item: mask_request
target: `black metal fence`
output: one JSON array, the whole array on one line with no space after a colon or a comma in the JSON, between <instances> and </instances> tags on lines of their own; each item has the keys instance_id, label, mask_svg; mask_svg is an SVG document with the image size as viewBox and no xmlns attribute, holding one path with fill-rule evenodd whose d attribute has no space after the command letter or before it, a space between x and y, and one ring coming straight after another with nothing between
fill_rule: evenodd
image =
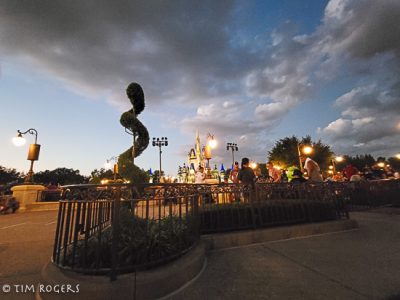
<instances>
[{"instance_id":1,"label":"black metal fence","mask_svg":"<svg viewBox=\"0 0 400 300\"><path fill-rule=\"evenodd\" d=\"M362 210L382 206L389 206L400 207L400 180L377 180L373 181L369 181L351 182L341 183L345 186L345 191L350 210Z\"/></svg>"},{"instance_id":2,"label":"black metal fence","mask_svg":"<svg viewBox=\"0 0 400 300\"><path fill-rule=\"evenodd\" d=\"M74 269L79 272L100 274L109 273L113 279L117 273L132 271L163 263L185 253L198 239L197 217L198 199L194 189L189 186L167 185L160 186L152 185L116 185L80 185L64 187L60 203L53 255L53 261L61 267Z\"/></svg>"},{"instance_id":3,"label":"black metal fence","mask_svg":"<svg viewBox=\"0 0 400 300\"><path fill-rule=\"evenodd\" d=\"M348 218L348 209L393 204L400 200L400 181L379 181L373 182L324 183L314 184L277 184L263 183L257 184L254 190L247 186L238 184L197 185L193 184L157 184L131 185L123 184L101 185L79 185L63 187L60 203L53 255L53 260L58 266L86 273L109 274L115 279L117 273L128 272L164 263L185 253L196 243L200 234L267 227Z\"/></svg>"},{"instance_id":4,"label":"black metal fence","mask_svg":"<svg viewBox=\"0 0 400 300\"><path fill-rule=\"evenodd\" d=\"M212 233L244 229L253 229L292 224L323 221L349 217L343 185L315 184L279 184L261 183L256 185L254 190L247 186L239 185L216 185L202 186L199 190L199 209L200 229L201 233Z\"/></svg>"}]
</instances>

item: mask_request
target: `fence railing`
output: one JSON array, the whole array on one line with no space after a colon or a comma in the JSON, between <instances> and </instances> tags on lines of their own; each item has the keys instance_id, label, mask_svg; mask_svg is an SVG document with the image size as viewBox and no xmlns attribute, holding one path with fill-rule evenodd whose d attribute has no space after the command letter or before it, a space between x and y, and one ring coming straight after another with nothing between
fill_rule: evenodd
<instances>
[{"instance_id":1,"label":"fence railing","mask_svg":"<svg viewBox=\"0 0 400 300\"><path fill-rule=\"evenodd\" d=\"M382 206L395 206L400 207L400 180L375 180L373 181L369 181L349 182L341 183L344 187L345 192L348 200L350 210L360 210Z\"/></svg>"},{"instance_id":2,"label":"fence railing","mask_svg":"<svg viewBox=\"0 0 400 300\"><path fill-rule=\"evenodd\" d=\"M274 226L348 218L349 209L389 204L400 199L400 181L381 181L375 182L324 183L314 184L277 184L263 183L257 184L254 190L249 186L238 184L199 185L195 184L146 184L76 185L63 187L59 208L53 255L53 260L58 266L86 273L109 274L115 279L117 274L145 268L164 263L187 252L196 242L200 234L269 227Z\"/></svg>"},{"instance_id":3,"label":"fence railing","mask_svg":"<svg viewBox=\"0 0 400 300\"><path fill-rule=\"evenodd\" d=\"M254 190L247 186L241 185L220 185L202 186L199 190L199 207L200 229L201 233L211 233L244 229L252 229L308 222L313 222L343 218L348 218L348 210L343 185L317 184L279 184L261 183L256 185Z\"/></svg>"},{"instance_id":4,"label":"fence railing","mask_svg":"<svg viewBox=\"0 0 400 300\"><path fill-rule=\"evenodd\" d=\"M53 261L59 266L86 273L110 273L113 279L117 273L132 271L163 263L185 253L198 239L197 217L198 199L197 195L190 186L178 185L116 185L80 185L64 187L61 197L58 216L53 254Z\"/></svg>"},{"instance_id":5,"label":"fence railing","mask_svg":"<svg viewBox=\"0 0 400 300\"><path fill-rule=\"evenodd\" d=\"M59 200L62 192L60 189L56 189L54 190L48 190L38 191L37 193L36 202L54 202Z\"/></svg>"}]
</instances>

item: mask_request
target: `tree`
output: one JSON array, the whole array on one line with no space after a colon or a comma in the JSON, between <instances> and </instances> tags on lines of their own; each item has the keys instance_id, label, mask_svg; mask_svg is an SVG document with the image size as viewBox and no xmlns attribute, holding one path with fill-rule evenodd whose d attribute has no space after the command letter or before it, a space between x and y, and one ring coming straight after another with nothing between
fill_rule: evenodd
<instances>
[{"instance_id":1,"label":"tree","mask_svg":"<svg viewBox=\"0 0 400 300\"><path fill-rule=\"evenodd\" d=\"M135 137L135 142L133 146L120 155L120 157L129 158L132 162L134 158L139 156L147 147L149 143L149 134L146 127L141 123L137 117L144 110L145 106L144 93L141 86L137 83L132 83L127 86L126 93L133 107L133 108L128 111L124 112L121 116L120 121L121 125L125 128L125 131L129 133Z\"/></svg>"},{"instance_id":2,"label":"tree","mask_svg":"<svg viewBox=\"0 0 400 300\"><path fill-rule=\"evenodd\" d=\"M22 180L22 177L20 173L15 170L17 169L6 168L2 166L0 166L0 184L6 184L8 183Z\"/></svg>"},{"instance_id":3,"label":"tree","mask_svg":"<svg viewBox=\"0 0 400 300\"><path fill-rule=\"evenodd\" d=\"M137 119L138 115L144 110L145 106L144 93L141 86L137 83L130 83L126 89L126 93L133 107L133 108L125 112L121 115L120 122L125 129L125 131L133 135L135 141L134 145L120 155L118 161L119 172L122 177L129 180L133 183L141 183L148 182L149 178L145 171L133 164L133 159L141 154L147 147L149 143L149 134L146 127Z\"/></svg>"},{"instance_id":4,"label":"tree","mask_svg":"<svg viewBox=\"0 0 400 300\"><path fill-rule=\"evenodd\" d=\"M96 169L91 172L91 177L89 181L89 183L94 184L100 184L102 179L113 179L114 173L113 175L113 171L109 169L107 170L103 168L99 169L101 170Z\"/></svg>"},{"instance_id":5,"label":"tree","mask_svg":"<svg viewBox=\"0 0 400 300\"><path fill-rule=\"evenodd\" d=\"M141 169L132 163L131 158L126 152L122 154L121 154L118 161L119 174L124 178L129 180L132 183L145 183L149 181L149 177L145 170Z\"/></svg>"},{"instance_id":6,"label":"tree","mask_svg":"<svg viewBox=\"0 0 400 300\"><path fill-rule=\"evenodd\" d=\"M308 145L312 146L313 150L309 157L316 161L319 165L321 169L327 169L330 164L334 156L334 154L331 150L329 145L324 144L319 140L316 142L312 141L310 136L303 137L300 141L295 135L291 137L286 137L277 141L275 145L272 150L268 152L268 158L276 165L280 165L284 167L293 166L299 166L298 148L298 144L303 145Z\"/></svg>"},{"instance_id":7,"label":"tree","mask_svg":"<svg viewBox=\"0 0 400 300\"><path fill-rule=\"evenodd\" d=\"M393 169L397 171L400 171L400 159L396 157L390 157L389 159L388 157L388 162Z\"/></svg>"},{"instance_id":8,"label":"tree","mask_svg":"<svg viewBox=\"0 0 400 300\"><path fill-rule=\"evenodd\" d=\"M367 166L371 166L375 164L377 162L376 161L372 155L368 154L363 154L365 155L356 155L355 157L349 156L344 156L344 161L343 165L345 165L350 164L354 166L358 169L361 170L367 165Z\"/></svg>"},{"instance_id":9,"label":"tree","mask_svg":"<svg viewBox=\"0 0 400 300\"><path fill-rule=\"evenodd\" d=\"M34 174L34 178L35 182L39 182L45 184L53 183L62 185L75 184L79 184L84 183L88 180L85 176L81 175L79 170L75 170L71 168L57 168L51 171L47 170L38 172Z\"/></svg>"},{"instance_id":10,"label":"tree","mask_svg":"<svg viewBox=\"0 0 400 300\"><path fill-rule=\"evenodd\" d=\"M153 173L153 182L155 183L159 183L160 181L160 174L159 170L155 170ZM165 175L163 170L162 172L161 170L161 176L164 176Z\"/></svg>"}]
</instances>

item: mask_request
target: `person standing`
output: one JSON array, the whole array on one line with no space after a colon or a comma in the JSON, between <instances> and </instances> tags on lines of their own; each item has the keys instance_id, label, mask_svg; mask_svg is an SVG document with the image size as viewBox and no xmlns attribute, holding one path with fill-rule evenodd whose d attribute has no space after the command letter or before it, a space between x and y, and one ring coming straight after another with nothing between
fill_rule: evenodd
<instances>
[{"instance_id":1,"label":"person standing","mask_svg":"<svg viewBox=\"0 0 400 300\"><path fill-rule=\"evenodd\" d=\"M343 169L343 173L347 180L350 180L352 176L357 174L359 173L358 169L351 164L349 164Z\"/></svg>"},{"instance_id":2,"label":"person standing","mask_svg":"<svg viewBox=\"0 0 400 300\"><path fill-rule=\"evenodd\" d=\"M273 163L270 161L266 163L266 166L268 173L270 181L274 183L280 182L281 176L280 171L274 167Z\"/></svg>"},{"instance_id":3,"label":"person standing","mask_svg":"<svg viewBox=\"0 0 400 300\"><path fill-rule=\"evenodd\" d=\"M230 180L234 183L238 183L238 179L237 176L238 178L239 168L239 163L236 161L230 174Z\"/></svg>"},{"instance_id":4,"label":"person standing","mask_svg":"<svg viewBox=\"0 0 400 300\"><path fill-rule=\"evenodd\" d=\"M310 182L323 182L323 180L322 176L320 172L320 168L317 162L316 162L310 158L305 156L302 156L300 157L302 162L304 161L304 168L307 172L308 176Z\"/></svg>"},{"instance_id":5,"label":"person standing","mask_svg":"<svg viewBox=\"0 0 400 300\"><path fill-rule=\"evenodd\" d=\"M200 166L199 167L199 168L196 174L195 183L198 184L204 184L205 182L205 178L204 167Z\"/></svg>"},{"instance_id":6,"label":"person standing","mask_svg":"<svg viewBox=\"0 0 400 300\"><path fill-rule=\"evenodd\" d=\"M239 183L242 183L251 186L252 190L256 189L255 188L255 181L256 177L252 168L249 167L249 159L245 157L245 158L242 159L242 167L239 172L237 178Z\"/></svg>"}]
</instances>

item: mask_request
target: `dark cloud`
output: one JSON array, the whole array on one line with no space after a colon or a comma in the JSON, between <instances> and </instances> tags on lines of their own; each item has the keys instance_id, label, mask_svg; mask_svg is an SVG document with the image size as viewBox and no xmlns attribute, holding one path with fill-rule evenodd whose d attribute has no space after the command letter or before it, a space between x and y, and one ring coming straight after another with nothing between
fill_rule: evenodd
<instances>
[{"instance_id":1,"label":"dark cloud","mask_svg":"<svg viewBox=\"0 0 400 300\"><path fill-rule=\"evenodd\" d=\"M208 99L210 95L226 92L230 79L239 76L235 61L248 50L238 48L230 49L228 26L233 7L233 1L112 1L43 1L39 2L25 1L4 1L0 10L0 24L1 52L3 56L16 56L26 59L42 70L65 82L73 89L86 93L90 91L110 94L113 101L118 101L117 95L133 80L140 82L145 88L150 99L155 103L179 100L193 102L199 99ZM214 78L223 78L225 82L218 80ZM248 61L253 60L247 55Z\"/></svg>"},{"instance_id":2,"label":"dark cloud","mask_svg":"<svg viewBox=\"0 0 400 300\"><path fill-rule=\"evenodd\" d=\"M399 53L400 49L400 28L397 23L400 17L400 2L396 0L385 0L381 1L365 0L354 1L342 0L332 0L327 6L325 13L324 24L323 30L325 46L330 48L330 51L335 52L349 51L353 57L364 58L369 58L377 54L392 51Z\"/></svg>"},{"instance_id":3,"label":"dark cloud","mask_svg":"<svg viewBox=\"0 0 400 300\"><path fill-rule=\"evenodd\" d=\"M379 1L366 0L358 1L334 0L329 3L325 12L324 24L319 30L318 35L322 37L319 50L324 53L326 58L325 65L322 69L323 72L339 71L358 79L357 86L336 99L335 104L342 112L342 117L338 119L319 131L328 141L335 143L338 150L345 153L375 152L380 151L392 156L398 149L399 145L397 141L400 137L400 88L400 78L397 73L400 68L400 27L396 25L400 15L400 2L391 0ZM335 68L330 67L335 64ZM339 76L336 72L335 76Z\"/></svg>"},{"instance_id":4,"label":"dark cloud","mask_svg":"<svg viewBox=\"0 0 400 300\"><path fill-rule=\"evenodd\" d=\"M243 141L243 149L254 150L253 143L267 143L265 132L279 125L281 120L296 106L313 97L315 91L322 90L330 82L342 77L352 78L354 85L336 99L336 106L342 112L340 117L319 130L322 138L334 143L338 149L360 151L360 145L366 146L363 150L374 149L384 141L395 147L395 140L399 137L400 61L400 2L396 0L332 0L328 3L320 26L312 34L300 35L295 24L287 21L270 34L260 35L255 39L241 36L242 31L234 26L232 20L240 11L235 1L60 1L21 1L4 0L0 8L0 54L2 59L22 61L58 79L75 92L94 97L106 97L116 105L128 105L124 90L130 81L140 82L146 92L147 105L155 110L163 110L164 105L198 108L180 123L183 132L192 132L196 129L213 128L215 134ZM257 155L263 155L263 148Z\"/></svg>"}]
</instances>

